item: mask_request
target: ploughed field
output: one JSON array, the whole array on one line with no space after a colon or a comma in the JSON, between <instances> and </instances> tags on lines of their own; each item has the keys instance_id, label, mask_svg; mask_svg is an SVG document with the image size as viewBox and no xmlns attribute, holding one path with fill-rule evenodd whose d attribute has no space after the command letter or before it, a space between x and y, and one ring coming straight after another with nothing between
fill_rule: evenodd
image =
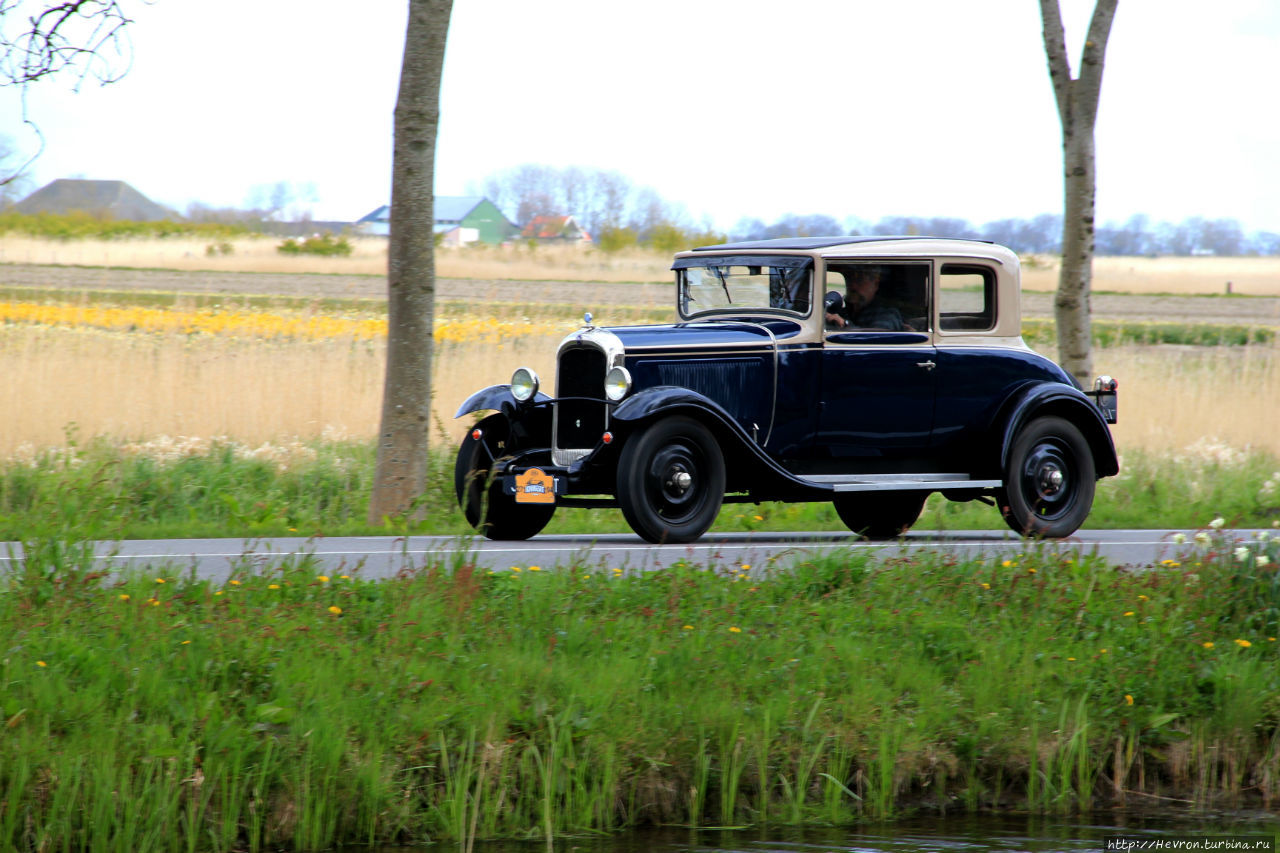
<instances>
[{"instance_id":1,"label":"ploughed field","mask_svg":"<svg viewBox=\"0 0 1280 853\"><path fill-rule=\"evenodd\" d=\"M385 299L385 278L377 275L225 272L9 264L0 268L0 286L60 289L71 291L115 291L303 297L322 299ZM492 302L537 305L576 305L592 311L600 322L610 324L609 308L620 306L654 309L672 305L673 297L671 284L541 280L463 279L440 277L437 283L438 302ZM1258 296L1241 299L1199 295L1108 293L1106 278L1095 279L1094 317L1119 320L1280 326L1280 297ZM1023 296L1023 317L1053 317L1052 293L1027 290Z\"/></svg>"}]
</instances>

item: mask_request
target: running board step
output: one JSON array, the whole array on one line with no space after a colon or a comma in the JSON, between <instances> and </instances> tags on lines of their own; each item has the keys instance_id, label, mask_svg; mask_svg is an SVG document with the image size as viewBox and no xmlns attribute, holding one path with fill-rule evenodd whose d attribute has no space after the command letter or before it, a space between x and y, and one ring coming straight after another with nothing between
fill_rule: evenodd
<instances>
[{"instance_id":1,"label":"running board step","mask_svg":"<svg viewBox=\"0 0 1280 853\"><path fill-rule=\"evenodd\" d=\"M978 480L962 474L885 474L863 475L838 474L834 475L812 475L799 477L802 481L816 485L831 487L835 492L922 490L938 491L963 489L970 490L1000 488L1003 484L1002 480Z\"/></svg>"}]
</instances>

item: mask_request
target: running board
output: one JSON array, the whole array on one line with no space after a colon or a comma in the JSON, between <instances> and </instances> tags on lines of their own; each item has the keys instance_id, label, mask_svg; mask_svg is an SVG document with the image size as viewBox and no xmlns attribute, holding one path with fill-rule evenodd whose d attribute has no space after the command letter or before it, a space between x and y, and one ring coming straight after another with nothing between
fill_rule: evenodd
<instances>
[{"instance_id":1,"label":"running board","mask_svg":"<svg viewBox=\"0 0 1280 853\"><path fill-rule=\"evenodd\" d=\"M993 489L1003 486L1003 480L976 480L962 474L867 474L863 475L838 474L804 476L797 478L811 484L829 487L838 492L924 490L931 491Z\"/></svg>"}]
</instances>

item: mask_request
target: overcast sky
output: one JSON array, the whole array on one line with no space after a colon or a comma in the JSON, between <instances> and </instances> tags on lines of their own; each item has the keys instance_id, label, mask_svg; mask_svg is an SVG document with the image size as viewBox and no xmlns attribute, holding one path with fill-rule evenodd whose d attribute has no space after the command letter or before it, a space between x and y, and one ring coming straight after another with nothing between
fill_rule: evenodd
<instances>
[{"instance_id":1,"label":"overcast sky","mask_svg":"<svg viewBox=\"0 0 1280 853\"><path fill-rule=\"evenodd\" d=\"M624 3L613 0L455 0L445 64L436 192L463 195L496 171L526 162L616 169L723 229L745 216L771 221L788 212L874 220L891 215L950 216L976 223L1061 211L1060 127L1047 74L1037 0L691 0ZM389 200L392 116L407 13L404 0L157 0L151 5L125 0L133 14L133 69L120 83L70 90L70 79L42 82L28 92L28 113L46 137L46 150L33 168L34 187L63 176L125 180L155 200L183 210L190 201L243 207L253 186L283 181L315 184L315 218L353 220ZM1121 0L1107 54L1098 130L1099 219L1121 221L1136 213L1174 222L1189 216L1237 218L1247 230L1280 230L1280 2L1267 0ZM1074 71L1093 0L1061 0ZM30 147L15 89L0 90L0 132Z\"/></svg>"}]
</instances>

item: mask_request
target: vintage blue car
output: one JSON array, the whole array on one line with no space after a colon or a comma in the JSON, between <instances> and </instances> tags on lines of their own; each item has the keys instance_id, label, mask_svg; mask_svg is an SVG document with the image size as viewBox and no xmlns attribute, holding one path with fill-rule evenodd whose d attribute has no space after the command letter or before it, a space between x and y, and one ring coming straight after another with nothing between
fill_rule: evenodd
<instances>
[{"instance_id":1,"label":"vintage blue car","mask_svg":"<svg viewBox=\"0 0 1280 853\"><path fill-rule=\"evenodd\" d=\"M461 404L457 417L489 411L463 439L454 471L457 494L468 521L489 539L527 539L545 528L557 506L618 506L635 533L652 543L690 542L707 532L724 502L830 501L850 530L873 539L898 537L918 519L928 494L991 503L1015 531L1028 536L1065 537L1077 530L1090 512L1097 479L1118 473L1118 460L1108 425L1116 420L1116 381L1103 376L1086 392L1060 367L1029 349L1021 338L1019 259L1010 249L984 242L913 237L827 237L728 243L681 252L675 259L676 323L603 329L587 323L559 344L554 398L545 395L533 370L518 368L509 383L480 390Z\"/></svg>"}]
</instances>

